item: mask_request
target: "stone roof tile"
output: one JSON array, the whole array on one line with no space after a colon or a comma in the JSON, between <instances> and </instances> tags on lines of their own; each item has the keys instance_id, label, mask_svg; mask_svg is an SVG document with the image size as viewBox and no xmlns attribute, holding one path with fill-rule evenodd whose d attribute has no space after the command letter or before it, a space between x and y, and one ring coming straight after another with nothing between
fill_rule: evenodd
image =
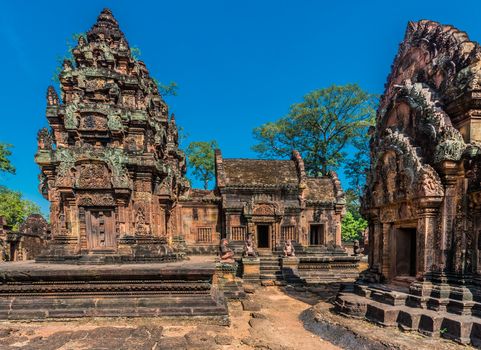
<instances>
[{"instance_id":1,"label":"stone roof tile","mask_svg":"<svg viewBox=\"0 0 481 350\"><path fill-rule=\"evenodd\" d=\"M273 185L280 186L285 185L298 186L298 177L295 162L291 160L272 160L250 159L224 159L223 164L227 186L254 186Z\"/></svg>"}]
</instances>

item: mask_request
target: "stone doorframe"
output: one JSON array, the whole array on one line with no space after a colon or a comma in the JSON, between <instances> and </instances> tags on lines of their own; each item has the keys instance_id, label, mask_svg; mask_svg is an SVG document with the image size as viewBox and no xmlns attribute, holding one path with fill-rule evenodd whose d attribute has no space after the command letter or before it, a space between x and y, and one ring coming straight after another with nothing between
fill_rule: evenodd
<instances>
[{"instance_id":1,"label":"stone doorframe","mask_svg":"<svg viewBox=\"0 0 481 350\"><path fill-rule=\"evenodd\" d=\"M264 225L269 226L269 248L261 248L261 250L274 250L276 247L276 245L280 239L280 226L281 218L274 216L253 216L247 219L248 232L253 234L254 245L257 249L258 245L258 238L257 225Z\"/></svg>"}]
</instances>

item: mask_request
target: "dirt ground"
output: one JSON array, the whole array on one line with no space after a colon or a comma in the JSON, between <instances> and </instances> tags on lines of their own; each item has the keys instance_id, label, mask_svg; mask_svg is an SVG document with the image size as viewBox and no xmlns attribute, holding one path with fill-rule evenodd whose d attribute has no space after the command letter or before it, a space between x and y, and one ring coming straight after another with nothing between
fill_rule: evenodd
<instances>
[{"instance_id":1,"label":"dirt ground","mask_svg":"<svg viewBox=\"0 0 481 350\"><path fill-rule=\"evenodd\" d=\"M0 350L27 350L140 349L156 350L183 349L196 350L251 349L282 350L301 349L305 350L358 349L384 349L397 348L382 341L397 336L397 330L385 329L371 325L363 321L352 322L339 316L329 314L329 304L319 301L317 296L308 292L276 287L260 287L243 302L236 301L229 304L231 323L229 327L214 325L201 320L172 320L145 318L125 319L113 318L84 319L69 321L41 322L0 322ZM427 341L428 348L451 349L458 348L457 344L422 338L417 335L404 335L409 346ZM360 329L361 339L352 333L353 324ZM351 325L346 328L338 324L344 322ZM376 337L369 341L370 333L375 333ZM363 333L363 329L369 330Z\"/></svg>"}]
</instances>

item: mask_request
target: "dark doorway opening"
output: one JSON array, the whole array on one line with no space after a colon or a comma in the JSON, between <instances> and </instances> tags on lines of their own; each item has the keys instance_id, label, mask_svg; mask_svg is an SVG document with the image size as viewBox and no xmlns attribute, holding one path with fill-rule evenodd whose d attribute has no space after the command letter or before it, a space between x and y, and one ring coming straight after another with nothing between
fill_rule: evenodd
<instances>
[{"instance_id":1,"label":"dark doorway opening","mask_svg":"<svg viewBox=\"0 0 481 350\"><path fill-rule=\"evenodd\" d=\"M310 230L309 241L310 245L323 245L325 244L324 239L324 225L322 224L314 224L310 225Z\"/></svg>"},{"instance_id":2,"label":"dark doorway opening","mask_svg":"<svg viewBox=\"0 0 481 350\"><path fill-rule=\"evenodd\" d=\"M269 248L269 225L257 225L257 236L258 248Z\"/></svg>"},{"instance_id":3,"label":"dark doorway opening","mask_svg":"<svg viewBox=\"0 0 481 350\"><path fill-rule=\"evenodd\" d=\"M416 228L401 228L397 229L396 236L396 276L416 276Z\"/></svg>"}]
</instances>

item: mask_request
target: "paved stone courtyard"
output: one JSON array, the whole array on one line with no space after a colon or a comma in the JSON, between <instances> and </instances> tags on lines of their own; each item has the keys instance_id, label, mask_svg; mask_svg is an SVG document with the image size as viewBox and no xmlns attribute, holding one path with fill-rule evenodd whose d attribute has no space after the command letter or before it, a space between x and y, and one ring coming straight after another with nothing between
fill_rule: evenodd
<instances>
[{"instance_id":1,"label":"paved stone courtyard","mask_svg":"<svg viewBox=\"0 0 481 350\"><path fill-rule=\"evenodd\" d=\"M331 313L329 303L321 301L316 295L297 288L260 287L247 291L253 291L246 301L229 303L231 327L223 327L195 319L185 320L173 320L145 318L119 319L101 318L70 321L42 322L0 322L0 350L27 350L138 349L158 350L177 349L255 349L288 350L301 348L307 350L358 349L458 349L460 345L440 339L432 339L415 334L403 333L397 330L378 327L364 321L348 319Z\"/></svg>"}]
</instances>

